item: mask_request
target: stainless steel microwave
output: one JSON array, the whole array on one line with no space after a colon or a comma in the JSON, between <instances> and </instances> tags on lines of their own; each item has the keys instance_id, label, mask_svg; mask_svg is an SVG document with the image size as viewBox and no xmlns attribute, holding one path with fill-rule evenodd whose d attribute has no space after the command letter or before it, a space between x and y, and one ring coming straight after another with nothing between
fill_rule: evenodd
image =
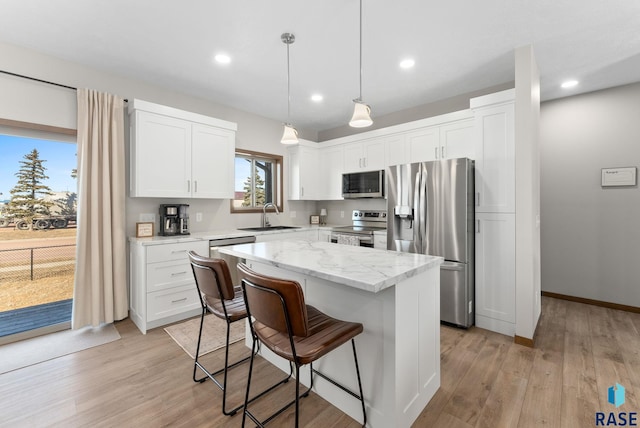
<instances>
[{"instance_id":1,"label":"stainless steel microwave","mask_svg":"<svg viewBox=\"0 0 640 428\"><path fill-rule=\"evenodd\" d=\"M344 173L342 176L342 195L344 199L355 198L384 198L384 181L385 179L384 170L375 170L375 171Z\"/></svg>"}]
</instances>

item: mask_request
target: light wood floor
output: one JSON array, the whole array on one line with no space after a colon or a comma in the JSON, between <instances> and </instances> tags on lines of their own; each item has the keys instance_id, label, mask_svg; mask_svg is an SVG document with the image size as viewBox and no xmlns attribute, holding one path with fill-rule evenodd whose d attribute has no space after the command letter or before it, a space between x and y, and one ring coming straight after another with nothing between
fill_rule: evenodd
<instances>
[{"instance_id":1,"label":"light wood floor","mask_svg":"<svg viewBox=\"0 0 640 428\"><path fill-rule=\"evenodd\" d=\"M468 331L441 327L442 386L413 427L581 427L594 426L595 411L640 411L640 315L544 297L535 350L514 344L513 339L474 327ZM109 427L240 427L241 415L226 417L220 413L221 393L211 382L196 385L191 379L192 361L160 327L142 336L129 319L116 324L121 336L121 340L12 372L0 375L0 426L14 427L73 426ZM314 394L301 403L301 423L307 427L358 427L357 423ZM291 395L291 381L286 387L251 406L258 414L265 415ZM617 409L606 402L607 388L617 382L626 387L626 403ZM256 384L256 389L282 375L263 360L256 367L257 378L263 385ZM237 369L231 381L230 404L242 400L244 369ZM292 426L292 413L288 412L272 422L271 426ZM206 362L213 366L221 363L221 352L206 355ZM246 352L240 343L232 351L238 355Z\"/></svg>"}]
</instances>

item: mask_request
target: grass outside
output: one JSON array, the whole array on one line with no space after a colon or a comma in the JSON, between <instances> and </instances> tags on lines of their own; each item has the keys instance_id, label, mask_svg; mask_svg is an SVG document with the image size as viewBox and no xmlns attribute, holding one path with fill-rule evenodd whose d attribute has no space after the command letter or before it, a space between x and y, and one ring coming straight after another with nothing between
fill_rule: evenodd
<instances>
[{"instance_id":1,"label":"grass outside","mask_svg":"<svg viewBox=\"0 0 640 428\"><path fill-rule=\"evenodd\" d=\"M73 283L74 275L72 273L62 276L56 276L39 279L33 281L25 280L2 281L0 288L0 312L22 308L69 299L73 297Z\"/></svg>"},{"instance_id":2,"label":"grass outside","mask_svg":"<svg viewBox=\"0 0 640 428\"><path fill-rule=\"evenodd\" d=\"M6 311L69 299L73 297L74 264L47 268L38 268L35 264L34 281L30 280L29 275L8 273L0 274L0 311ZM63 237L73 237L77 234L74 226L73 228L42 230L16 230L12 228L0 228L0 241L5 241L31 239L41 239ZM62 260L71 260L75 258L62 256L48 258L47 262L54 262ZM19 266L29 262L17 261L11 266Z\"/></svg>"},{"instance_id":3,"label":"grass outside","mask_svg":"<svg viewBox=\"0 0 640 428\"><path fill-rule=\"evenodd\" d=\"M7 228L0 228L0 241L28 239L40 239L64 237L72 237L76 236L76 227L69 227L62 229L32 230L19 230L9 227Z\"/></svg>"}]
</instances>

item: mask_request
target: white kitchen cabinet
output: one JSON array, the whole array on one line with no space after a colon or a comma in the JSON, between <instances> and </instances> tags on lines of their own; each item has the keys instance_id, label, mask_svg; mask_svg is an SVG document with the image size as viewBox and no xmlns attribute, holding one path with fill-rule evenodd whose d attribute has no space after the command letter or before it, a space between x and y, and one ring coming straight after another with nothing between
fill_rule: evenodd
<instances>
[{"instance_id":1,"label":"white kitchen cabinet","mask_svg":"<svg viewBox=\"0 0 640 428\"><path fill-rule=\"evenodd\" d=\"M449 123L440 127L440 159L468 158L475 159L474 119L467 120Z\"/></svg>"},{"instance_id":2,"label":"white kitchen cabinet","mask_svg":"<svg viewBox=\"0 0 640 428\"><path fill-rule=\"evenodd\" d=\"M406 140L409 152L409 163L429 161L438 160L440 151L440 130L439 126L434 126L408 132L406 135Z\"/></svg>"},{"instance_id":3,"label":"white kitchen cabinet","mask_svg":"<svg viewBox=\"0 0 640 428\"><path fill-rule=\"evenodd\" d=\"M344 148L344 168L345 172L369 171L385 169L385 138L375 138L346 144Z\"/></svg>"},{"instance_id":4,"label":"white kitchen cabinet","mask_svg":"<svg viewBox=\"0 0 640 428\"><path fill-rule=\"evenodd\" d=\"M474 108L475 124L474 131L475 135L476 177L475 181L476 193L476 212L515 212L515 114L514 101L485 107Z\"/></svg>"},{"instance_id":5,"label":"white kitchen cabinet","mask_svg":"<svg viewBox=\"0 0 640 428\"><path fill-rule=\"evenodd\" d=\"M385 139L386 160L385 165L388 166L410 163L410 151L406 139L405 133L388 135Z\"/></svg>"},{"instance_id":6,"label":"white kitchen cabinet","mask_svg":"<svg viewBox=\"0 0 640 428\"><path fill-rule=\"evenodd\" d=\"M462 120L437 126L433 126L406 133L406 138L408 149L410 162L421 162L466 157L471 159L475 159L474 123L472 119L467 120Z\"/></svg>"},{"instance_id":7,"label":"white kitchen cabinet","mask_svg":"<svg viewBox=\"0 0 640 428\"><path fill-rule=\"evenodd\" d=\"M375 249L379 249L386 250L387 248L387 236L386 231L382 233L374 233L374 247Z\"/></svg>"},{"instance_id":8,"label":"white kitchen cabinet","mask_svg":"<svg viewBox=\"0 0 640 428\"><path fill-rule=\"evenodd\" d=\"M235 132L223 129L200 124L192 124L192 140L191 155L192 197L197 198L226 199L233 199L234 190Z\"/></svg>"},{"instance_id":9,"label":"white kitchen cabinet","mask_svg":"<svg viewBox=\"0 0 640 428\"><path fill-rule=\"evenodd\" d=\"M476 213L476 233L475 237L476 259L476 276L475 280L476 290L476 326L511 336L515 335L515 231L515 214L507 213Z\"/></svg>"},{"instance_id":10,"label":"white kitchen cabinet","mask_svg":"<svg viewBox=\"0 0 640 428\"><path fill-rule=\"evenodd\" d=\"M319 150L319 162L318 181L319 191L317 200L342 200L342 175L344 171L344 148L341 144L336 146L322 147Z\"/></svg>"},{"instance_id":11,"label":"white kitchen cabinet","mask_svg":"<svg viewBox=\"0 0 640 428\"><path fill-rule=\"evenodd\" d=\"M187 253L192 250L201 255L209 255L208 241L190 241L186 242L146 245L136 242L131 243L130 256L130 288L129 293L130 317L142 333L146 334L147 330L191 317L200 313L201 306Z\"/></svg>"},{"instance_id":12,"label":"white kitchen cabinet","mask_svg":"<svg viewBox=\"0 0 640 428\"><path fill-rule=\"evenodd\" d=\"M318 230L318 241L323 242L330 242L331 234L331 230L322 228Z\"/></svg>"},{"instance_id":13,"label":"white kitchen cabinet","mask_svg":"<svg viewBox=\"0 0 640 428\"><path fill-rule=\"evenodd\" d=\"M130 106L131 123L130 190L131 197L194 198L233 198L235 137L236 124L184 111L139 100L133 100Z\"/></svg>"},{"instance_id":14,"label":"white kitchen cabinet","mask_svg":"<svg viewBox=\"0 0 640 428\"><path fill-rule=\"evenodd\" d=\"M318 160L319 152L318 148L309 147L301 145L292 146L287 149L288 156L289 200L317 200L320 193L319 166Z\"/></svg>"}]
</instances>

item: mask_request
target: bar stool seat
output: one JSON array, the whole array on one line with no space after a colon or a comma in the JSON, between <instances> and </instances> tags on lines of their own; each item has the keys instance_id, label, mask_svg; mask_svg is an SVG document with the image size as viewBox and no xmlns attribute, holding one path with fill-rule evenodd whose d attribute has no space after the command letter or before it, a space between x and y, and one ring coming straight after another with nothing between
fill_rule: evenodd
<instances>
[{"instance_id":1,"label":"bar stool seat","mask_svg":"<svg viewBox=\"0 0 640 428\"><path fill-rule=\"evenodd\" d=\"M259 342L294 366L296 382L295 399L282 407L266 419L259 421L248 409L254 357L255 353L251 355L242 424L243 428L247 417L260 427L264 426L292 405L295 405L295 428L299 426L299 399L307 396L313 387L314 375L319 376L346 392L361 402L363 417L362 426L366 426L366 409L362 389L354 338L364 331L361 323L338 320L327 315L312 306L305 304L302 288L298 282L271 277L254 272L241 262L238 267L253 339L253 351L256 352ZM351 340L359 392L355 392L313 368L313 362ZM300 366L308 364L310 369L310 386L301 396L300 392Z\"/></svg>"},{"instance_id":2,"label":"bar stool seat","mask_svg":"<svg viewBox=\"0 0 640 428\"><path fill-rule=\"evenodd\" d=\"M364 331L361 323L348 322L335 319L321 312L312 306L306 305L309 328L309 336L294 338L297 361L302 365L309 364L330 352ZM255 333L263 344L279 356L288 360L293 360L294 356L292 351L288 334L277 331L255 320L254 325Z\"/></svg>"}]
</instances>

